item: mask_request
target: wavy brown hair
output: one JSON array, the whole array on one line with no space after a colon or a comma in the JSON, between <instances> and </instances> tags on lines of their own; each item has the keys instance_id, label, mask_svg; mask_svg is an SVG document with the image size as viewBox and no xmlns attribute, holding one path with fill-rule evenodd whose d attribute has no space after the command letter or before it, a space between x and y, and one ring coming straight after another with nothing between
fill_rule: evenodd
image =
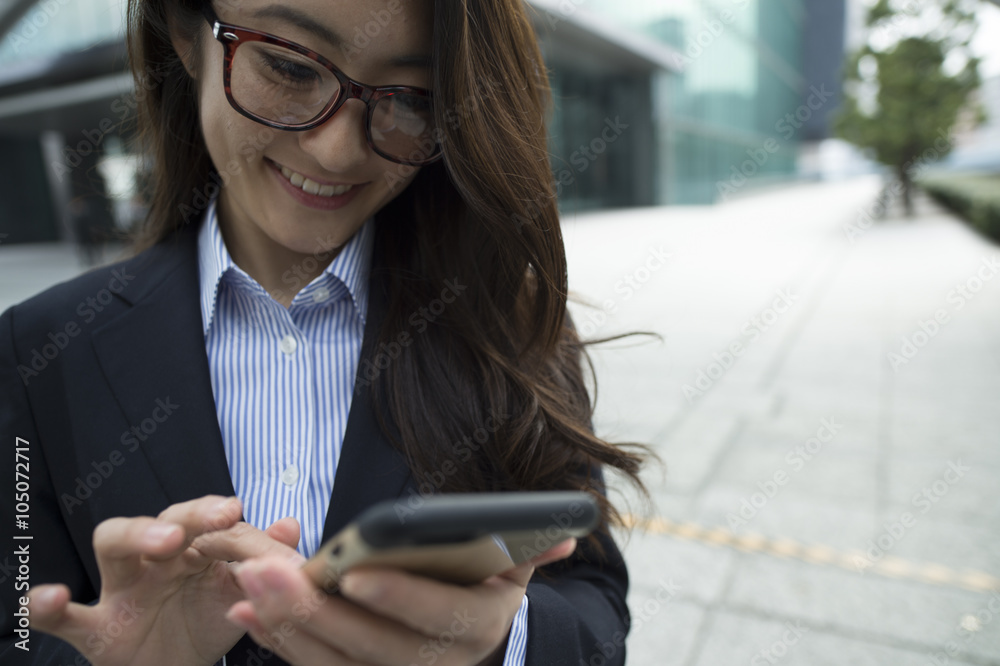
<instances>
[{"instance_id":1,"label":"wavy brown hair","mask_svg":"<svg viewBox=\"0 0 1000 666\"><path fill-rule=\"evenodd\" d=\"M393 349L393 360L361 388L372 391L384 432L405 455L418 484L443 492L472 491L585 489L598 496L607 524L621 522L593 470L612 467L644 489L637 475L647 451L638 445L614 446L595 436L591 427L592 410L582 367L587 354L567 317L567 267L548 153L545 122L552 96L536 37L522 0L434 0L433 89L444 159L423 169L405 190L377 214L379 258L388 306L377 349ZM219 182L201 136L195 85L170 43L168 21L192 36L204 33L199 0L129 0L128 43L133 73L142 91L138 117L153 171L149 218L134 242L136 252L164 239L192 219L188 212ZM444 283L456 279L465 289L438 315L420 319L423 329L414 335L414 316L440 296ZM411 335L412 344L391 346L403 332Z\"/></svg>"}]
</instances>

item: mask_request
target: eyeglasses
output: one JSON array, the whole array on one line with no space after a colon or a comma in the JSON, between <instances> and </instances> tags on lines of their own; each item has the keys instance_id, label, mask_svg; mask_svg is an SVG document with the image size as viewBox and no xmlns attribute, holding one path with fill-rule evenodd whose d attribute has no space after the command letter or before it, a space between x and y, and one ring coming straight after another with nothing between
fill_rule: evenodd
<instances>
[{"instance_id":1,"label":"eyeglasses","mask_svg":"<svg viewBox=\"0 0 1000 666\"><path fill-rule=\"evenodd\" d=\"M369 86L352 80L321 55L303 46L269 34L221 22L207 1L203 10L216 38L225 48L223 81L226 97L233 108L246 117L272 128L291 131L303 131L315 128L329 119L351 98L359 99L367 105L365 130L368 144L381 157L404 165L423 166L436 161L443 153L436 138L432 93L426 89L404 86Z\"/></svg>"}]
</instances>

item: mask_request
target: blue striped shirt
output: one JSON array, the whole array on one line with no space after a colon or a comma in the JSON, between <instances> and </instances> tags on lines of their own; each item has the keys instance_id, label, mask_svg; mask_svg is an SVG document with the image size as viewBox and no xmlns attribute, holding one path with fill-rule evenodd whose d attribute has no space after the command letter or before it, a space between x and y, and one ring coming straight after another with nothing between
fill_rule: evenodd
<instances>
[{"instance_id":1,"label":"blue striped shirt","mask_svg":"<svg viewBox=\"0 0 1000 666\"><path fill-rule=\"evenodd\" d=\"M214 202L208 207L198 238L201 306L207 355L220 430L235 492L242 502L246 521L262 530L284 516L294 516L301 525L301 536L298 549L306 558L318 551L348 417L363 337L368 298L368 282L374 236L373 220L366 222L317 278L305 284L304 274L319 257L308 257L281 277L291 290L299 289L287 309L233 261L221 235ZM526 651L528 599L526 595L513 622L504 666L523 665Z\"/></svg>"}]
</instances>

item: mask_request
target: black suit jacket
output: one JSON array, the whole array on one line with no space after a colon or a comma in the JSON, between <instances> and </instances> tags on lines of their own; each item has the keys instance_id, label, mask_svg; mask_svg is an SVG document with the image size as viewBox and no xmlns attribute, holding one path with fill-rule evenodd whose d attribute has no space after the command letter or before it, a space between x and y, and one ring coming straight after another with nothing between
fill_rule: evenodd
<instances>
[{"instance_id":1,"label":"black suit jacket","mask_svg":"<svg viewBox=\"0 0 1000 666\"><path fill-rule=\"evenodd\" d=\"M112 516L156 515L171 504L211 494L234 495L211 389L199 300L197 225L189 225L156 246L124 262L97 269L48 290L6 311L0 318L0 428L6 449L0 456L1 524L15 528L15 438L26 441L30 482L28 528L17 533L32 536L31 541L4 537L0 552L0 664L85 664L67 643L32 630L27 653L16 647L18 597L26 594L18 549L28 544L29 585L56 582L67 584L77 602L94 602L101 585L91 540L95 525ZM606 539L604 557L583 546L571 560L529 583L529 638L527 663L536 666L555 664L623 663L628 614L625 605L627 575L618 550ZM323 534L324 541L372 503L404 494L413 483L404 459L383 437L366 391L354 395ZM376 246L362 359L369 357L385 306ZM228 665L244 664L255 646L246 636L228 655ZM263 665L284 663L273 657Z\"/></svg>"}]
</instances>

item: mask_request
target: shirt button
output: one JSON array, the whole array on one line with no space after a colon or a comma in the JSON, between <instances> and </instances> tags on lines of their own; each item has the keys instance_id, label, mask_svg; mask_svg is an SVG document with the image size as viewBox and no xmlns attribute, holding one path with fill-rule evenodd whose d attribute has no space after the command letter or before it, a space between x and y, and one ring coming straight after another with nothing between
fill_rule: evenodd
<instances>
[{"instance_id":1,"label":"shirt button","mask_svg":"<svg viewBox=\"0 0 1000 666\"><path fill-rule=\"evenodd\" d=\"M330 291L325 287L320 287L315 290L313 297L315 303L320 303L324 302L328 300L330 296Z\"/></svg>"},{"instance_id":2,"label":"shirt button","mask_svg":"<svg viewBox=\"0 0 1000 666\"><path fill-rule=\"evenodd\" d=\"M297 342L293 335L287 335L281 340L280 345L281 351L287 355L293 354L297 348Z\"/></svg>"},{"instance_id":3,"label":"shirt button","mask_svg":"<svg viewBox=\"0 0 1000 666\"><path fill-rule=\"evenodd\" d=\"M299 472L296 465L292 464L287 467L281 474L281 481L287 486L293 486L297 481L299 477Z\"/></svg>"}]
</instances>

